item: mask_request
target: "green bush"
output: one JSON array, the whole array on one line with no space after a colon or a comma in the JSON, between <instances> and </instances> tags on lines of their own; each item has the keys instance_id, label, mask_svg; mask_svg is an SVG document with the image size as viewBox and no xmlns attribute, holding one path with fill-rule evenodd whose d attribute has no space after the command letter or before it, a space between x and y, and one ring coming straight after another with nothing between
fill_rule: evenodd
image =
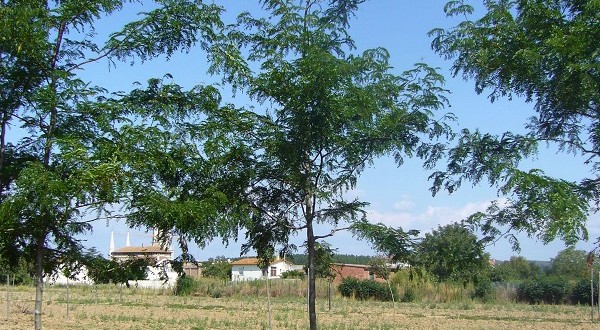
<instances>
[{"instance_id":1,"label":"green bush","mask_svg":"<svg viewBox=\"0 0 600 330\"><path fill-rule=\"evenodd\" d=\"M198 285L197 281L193 278L188 276L181 276L177 279L175 289L175 295L182 296L188 296L195 292L198 286Z\"/></svg>"},{"instance_id":2,"label":"green bush","mask_svg":"<svg viewBox=\"0 0 600 330\"><path fill-rule=\"evenodd\" d=\"M355 278L351 277L347 278L344 278L341 282L338 287L338 290L343 297L353 297L356 291L357 291L358 285L359 280Z\"/></svg>"},{"instance_id":3,"label":"green bush","mask_svg":"<svg viewBox=\"0 0 600 330\"><path fill-rule=\"evenodd\" d=\"M402 302L412 302L416 300L416 296L414 288L412 286L408 286L405 290L403 295L401 299Z\"/></svg>"},{"instance_id":4,"label":"green bush","mask_svg":"<svg viewBox=\"0 0 600 330\"><path fill-rule=\"evenodd\" d=\"M520 301L532 304L546 303L547 304L557 304L565 302L569 289L569 285L565 280L557 278L543 278L538 280L532 280L521 283L517 289L517 300Z\"/></svg>"},{"instance_id":5,"label":"green bush","mask_svg":"<svg viewBox=\"0 0 600 330\"><path fill-rule=\"evenodd\" d=\"M351 277L343 279L338 288L338 289L342 296L347 297L353 297L360 300L364 300L373 299L383 301L389 301L393 299L386 283L382 283L369 280L360 280ZM394 286L392 289L394 296L397 296Z\"/></svg>"},{"instance_id":6,"label":"green bush","mask_svg":"<svg viewBox=\"0 0 600 330\"><path fill-rule=\"evenodd\" d=\"M489 279L484 279L478 281L474 288L473 294L473 298L476 298L481 300L482 301L486 302L491 300L493 296L494 290L492 283Z\"/></svg>"},{"instance_id":7,"label":"green bush","mask_svg":"<svg viewBox=\"0 0 600 330\"><path fill-rule=\"evenodd\" d=\"M305 277L305 273L303 271L299 270L288 270L290 271L283 272L280 277L283 279L302 279Z\"/></svg>"},{"instance_id":8,"label":"green bush","mask_svg":"<svg viewBox=\"0 0 600 330\"><path fill-rule=\"evenodd\" d=\"M570 298L570 302L573 304L584 304L591 305L591 296L590 298L591 290L591 285L590 280L586 279L582 279L576 283L573 287L571 291ZM596 282L594 284L594 301L598 296L598 286Z\"/></svg>"}]
</instances>

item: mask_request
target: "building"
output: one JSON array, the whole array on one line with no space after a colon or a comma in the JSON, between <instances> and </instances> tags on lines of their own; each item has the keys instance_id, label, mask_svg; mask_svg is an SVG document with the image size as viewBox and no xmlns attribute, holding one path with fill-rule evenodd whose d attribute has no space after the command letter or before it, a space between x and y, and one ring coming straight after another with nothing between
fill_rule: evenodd
<instances>
[{"instance_id":1,"label":"building","mask_svg":"<svg viewBox=\"0 0 600 330\"><path fill-rule=\"evenodd\" d=\"M132 246L130 244L129 234L128 232L125 246L115 250L114 243L114 233L111 231L111 238L109 248L109 256L113 259L119 261L142 258L151 260L155 263L160 263L166 261L173 261L173 251L171 243L164 247L161 246L157 239L159 234L159 230L154 230L152 242L150 245Z\"/></svg>"},{"instance_id":2,"label":"building","mask_svg":"<svg viewBox=\"0 0 600 330\"><path fill-rule=\"evenodd\" d=\"M240 259L231 263L232 267L231 281L242 281L263 279L267 277L270 279L275 278L280 278L282 273L293 270L302 270L302 266L293 264L285 259L277 259L266 268L262 270L258 265L259 261L258 258L251 257Z\"/></svg>"},{"instance_id":3,"label":"building","mask_svg":"<svg viewBox=\"0 0 600 330\"><path fill-rule=\"evenodd\" d=\"M147 280L136 280L134 285L139 287L150 288L155 288L173 287L178 277L178 273L173 270L170 263L173 259L174 252L170 243L163 247L158 240L160 233L156 228L153 232L152 242L148 245L134 246L130 245L129 233L127 233L126 243L124 247L115 249L114 238L114 232L111 233L109 248L109 254L110 258L119 261L142 258L150 261L153 266L149 266L147 270ZM167 280L165 281L163 277L166 274Z\"/></svg>"},{"instance_id":4,"label":"building","mask_svg":"<svg viewBox=\"0 0 600 330\"><path fill-rule=\"evenodd\" d=\"M384 282L385 280L376 276L370 269L371 266L367 265L352 264L332 263L332 268L335 275L333 282L334 284L338 284L345 278L352 277L361 280L373 280L379 282Z\"/></svg>"}]
</instances>

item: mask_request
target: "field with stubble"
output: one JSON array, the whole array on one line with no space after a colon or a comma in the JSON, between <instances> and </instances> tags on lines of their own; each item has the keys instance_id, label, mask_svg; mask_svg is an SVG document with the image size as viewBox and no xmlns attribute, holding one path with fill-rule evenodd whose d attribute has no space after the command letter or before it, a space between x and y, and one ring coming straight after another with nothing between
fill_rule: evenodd
<instances>
[{"instance_id":1,"label":"field with stubble","mask_svg":"<svg viewBox=\"0 0 600 330\"><path fill-rule=\"evenodd\" d=\"M267 298L254 296L242 297L225 297L195 296L183 297L173 296L170 290L146 290L134 288L120 290L117 286L83 286L70 287L67 312L67 291L65 287L49 287L45 290L43 313L43 329L107 329L114 330L137 329L269 329ZM397 303L353 300L334 295L330 311L327 299L319 299L317 307L319 328L324 329L571 329L600 329L600 321L590 322L590 307L576 306L525 305L512 303L494 304L484 304L472 301L444 303ZM2 303L0 307L0 329L31 329L33 325L33 310L35 293L32 287L10 287L7 316L6 291L0 292ZM306 298L281 297L271 297L272 329L307 329L307 319Z\"/></svg>"}]
</instances>

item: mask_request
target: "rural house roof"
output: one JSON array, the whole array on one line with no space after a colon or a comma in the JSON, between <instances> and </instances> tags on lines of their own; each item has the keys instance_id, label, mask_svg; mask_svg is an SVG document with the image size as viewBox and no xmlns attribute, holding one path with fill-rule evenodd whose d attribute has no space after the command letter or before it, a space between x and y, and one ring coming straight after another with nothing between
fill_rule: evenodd
<instances>
[{"instance_id":1,"label":"rural house roof","mask_svg":"<svg viewBox=\"0 0 600 330\"><path fill-rule=\"evenodd\" d=\"M162 253L169 254L172 252L162 249L160 246L153 245L149 245L151 246L128 246L120 248L112 252L114 254L131 254L135 253L142 254L158 254Z\"/></svg>"}]
</instances>

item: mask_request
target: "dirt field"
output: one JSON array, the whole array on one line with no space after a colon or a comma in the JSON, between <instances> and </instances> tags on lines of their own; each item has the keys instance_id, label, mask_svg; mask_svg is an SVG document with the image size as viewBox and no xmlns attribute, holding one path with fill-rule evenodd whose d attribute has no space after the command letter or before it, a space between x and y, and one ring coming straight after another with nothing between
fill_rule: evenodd
<instances>
[{"instance_id":1,"label":"dirt field","mask_svg":"<svg viewBox=\"0 0 600 330\"><path fill-rule=\"evenodd\" d=\"M43 311L43 329L107 329L114 330L137 329L269 329L267 298L249 298L176 297L167 292L133 289L103 288L71 288L69 294L69 312L67 317L66 287L46 288ZM343 299L335 295L330 311L326 299L317 301L319 329L542 329L600 329L600 321L591 324L589 307L580 306L534 306L515 304L482 304L474 302L435 304L396 303L364 302ZM9 292L9 312L7 321L6 290L0 291L0 329L30 329L34 326L32 316L34 292L30 287L18 287ZM273 329L307 329L306 301L301 298L280 298L271 298Z\"/></svg>"}]
</instances>

